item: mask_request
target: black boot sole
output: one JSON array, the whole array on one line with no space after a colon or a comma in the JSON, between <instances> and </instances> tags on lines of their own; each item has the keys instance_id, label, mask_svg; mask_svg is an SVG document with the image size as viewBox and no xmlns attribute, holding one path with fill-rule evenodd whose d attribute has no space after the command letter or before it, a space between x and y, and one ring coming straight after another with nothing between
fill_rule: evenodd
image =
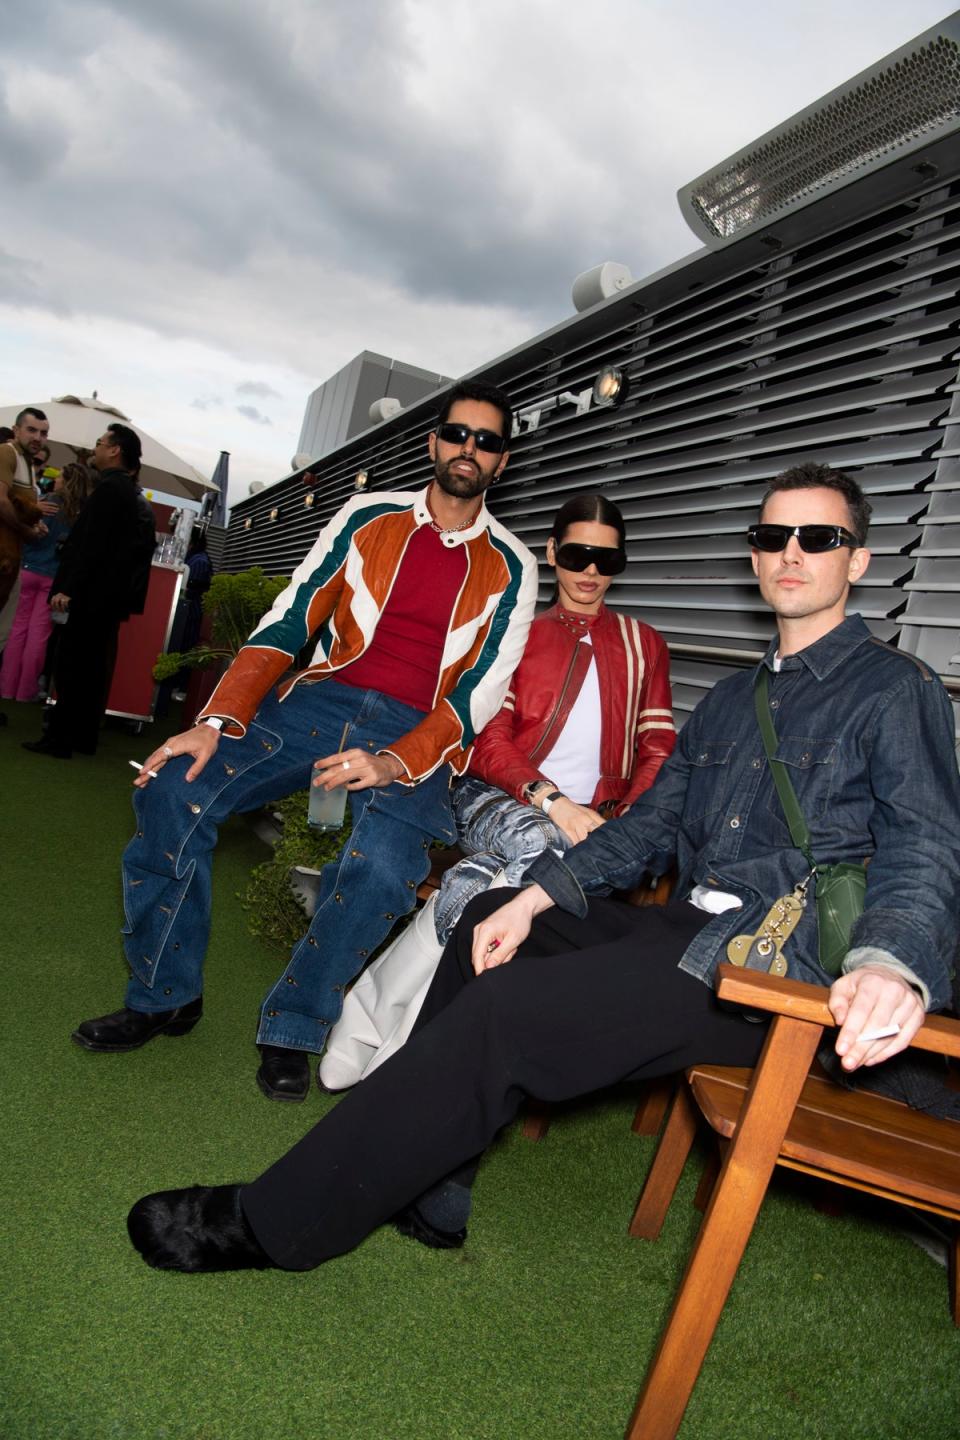
<instances>
[{"instance_id":1,"label":"black boot sole","mask_svg":"<svg viewBox=\"0 0 960 1440\"><path fill-rule=\"evenodd\" d=\"M391 1222L398 1233L406 1238L410 1238L432 1249L445 1250L462 1248L467 1238L466 1228L453 1232L439 1230L424 1219L415 1206L411 1205L405 1210L398 1213Z\"/></svg>"},{"instance_id":2,"label":"black boot sole","mask_svg":"<svg viewBox=\"0 0 960 1440\"><path fill-rule=\"evenodd\" d=\"M148 1036L131 1044L114 1044L95 1041L85 1036L78 1030L71 1033L71 1039L81 1047L97 1053L126 1053L141 1048L160 1035L175 1037L189 1034L202 1017L186 1021L173 1021L165 1026L154 1031Z\"/></svg>"}]
</instances>

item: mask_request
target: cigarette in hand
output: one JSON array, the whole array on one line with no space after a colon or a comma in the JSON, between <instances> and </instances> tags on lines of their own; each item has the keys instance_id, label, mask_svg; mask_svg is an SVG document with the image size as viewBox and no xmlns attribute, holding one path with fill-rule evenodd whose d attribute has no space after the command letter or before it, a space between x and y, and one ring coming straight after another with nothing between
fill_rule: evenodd
<instances>
[{"instance_id":1,"label":"cigarette in hand","mask_svg":"<svg viewBox=\"0 0 960 1440\"><path fill-rule=\"evenodd\" d=\"M143 762L139 762L131 759L127 763L139 771L142 771L143 767ZM151 770L147 770L146 774L152 778L158 778L158 772Z\"/></svg>"},{"instance_id":2,"label":"cigarette in hand","mask_svg":"<svg viewBox=\"0 0 960 1440\"><path fill-rule=\"evenodd\" d=\"M891 1037L899 1033L901 1027L896 1023L892 1023L884 1027L862 1032L857 1038L857 1043L875 1041Z\"/></svg>"}]
</instances>

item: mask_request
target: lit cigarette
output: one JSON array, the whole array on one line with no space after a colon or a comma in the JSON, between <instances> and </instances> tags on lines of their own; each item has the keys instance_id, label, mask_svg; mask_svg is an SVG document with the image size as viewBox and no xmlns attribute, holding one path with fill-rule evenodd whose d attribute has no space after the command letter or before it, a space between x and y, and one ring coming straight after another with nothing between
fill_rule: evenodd
<instances>
[{"instance_id":1,"label":"lit cigarette","mask_svg":"<svg viewBox=\"0 0 960 1440\"><path fill-rule=\"evenodd\" d=\"M891 1037L897 1035L900 1031L900 1026L895 1022L884 1027L862 1032L857 1038L857 1042L871 1042Z\"/></svg>"},{"instance_id":2,"label":"lit cigarette","mask_svg":"<svg viewBox=\"0 0 960 1440\"><path fill-rule=\"evenodd\" d=\"M128 764L139 771L143 771L143 762L139 762L131 759ZM158 772L151 770L147 770L146 774L152 778L158 778Z\"/></svg>"}]
</instances>

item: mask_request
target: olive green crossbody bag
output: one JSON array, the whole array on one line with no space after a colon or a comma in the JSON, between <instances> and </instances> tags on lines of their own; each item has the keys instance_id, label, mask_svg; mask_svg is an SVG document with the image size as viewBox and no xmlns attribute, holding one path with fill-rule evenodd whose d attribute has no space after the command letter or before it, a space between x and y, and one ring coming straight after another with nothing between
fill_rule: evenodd
<instances>
[{"instance_id":1,"label":"olive green crossbody bag","mask_svg":"<svg viewBox=\"0 0 960 1440\"><path fill-rule=\"evenodd\" d=\"M866 865L846 862L824 865L815 862L810 847L809 832L785 765L775 758L777 738L769 712L769 693L766 667L761 665L754 687L755 710L767 757L777 792L794 845L802 852L816 879L815 897L819 938L819 958L822 969L831 976L837 976L848 948L851 928L863 910L866 886Z\"/></svg>"}]
</instances>

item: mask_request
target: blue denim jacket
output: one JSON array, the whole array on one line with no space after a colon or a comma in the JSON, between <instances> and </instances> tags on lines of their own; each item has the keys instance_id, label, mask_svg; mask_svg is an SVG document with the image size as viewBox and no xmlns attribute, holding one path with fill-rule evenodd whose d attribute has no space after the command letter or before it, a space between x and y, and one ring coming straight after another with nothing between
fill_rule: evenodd
<instances>
[{"instance_id":1,"label":"blue denim jacket","mask_svg":"<svg viewBox=\"0 0 960 1440\"><path fill-rule=\"evenodd\" d=\"M777 758L785 762L810 832L813 858L822 863L869 860L865 907L852 932L850 962L860 947L876 947L891 953L929 988L929 1009L948 1004L960 914L960 796L952 708L940 680L922 662L875 639L859 615L852 615L808 649L784 659L779 673L773 673L774 640L763 662L770 670L770 707L778 739ZM525 881L539 883L562 908L583 916L586 894L631 887L646 870L660 874L676 863L678 899L700 884L738 895L743 907L712 917L685 952L681 967L709 984L732 936L756 931L774 900L792 890L809 871L802 853L794 847L772 780L754 710L753 689L756 669L721 680L694 711L653 785L622 818L609 822L560 858L547 851L526 872ZM811 900L784 951L791 977L827 986L832 980L819 965L816 914Z\"/></svg>"}]
</instances>

